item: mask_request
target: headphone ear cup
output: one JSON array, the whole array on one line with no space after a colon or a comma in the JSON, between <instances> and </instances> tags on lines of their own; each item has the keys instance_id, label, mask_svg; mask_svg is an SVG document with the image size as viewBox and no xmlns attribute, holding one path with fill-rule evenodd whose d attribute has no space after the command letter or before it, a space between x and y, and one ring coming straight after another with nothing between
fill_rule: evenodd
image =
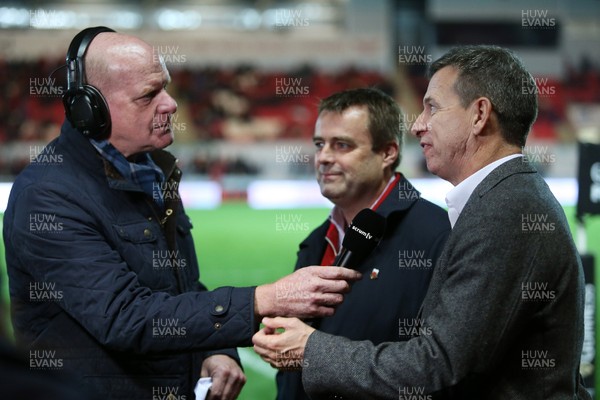
<instances>
[{"instance_id":1,"label":"headphone ear cup","mask_svg":"<svg viewBox=\"0 0 600 400\"><path fill-rule=\"evenodd\" d=\"M82 89L78 90L73 94L65 98L65 108L67 118L75 128L79 130L83 135L89 138L99 140L109 138L111 125L110 112L108 106L103 96L94 86L84 84Z\"/></svg>"}]
</instances>

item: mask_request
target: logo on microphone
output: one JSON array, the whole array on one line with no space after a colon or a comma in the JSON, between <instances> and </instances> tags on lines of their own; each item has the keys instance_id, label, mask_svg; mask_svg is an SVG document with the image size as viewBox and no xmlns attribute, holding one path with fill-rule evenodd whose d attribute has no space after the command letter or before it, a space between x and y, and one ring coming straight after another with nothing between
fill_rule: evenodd
<instances>
[{"instance_id":1,"label":"logo on microphone","mask_svg":"<svg viewBox=\"0 0 600 400\"><path fill-rule=\"evenodd\" d=\"M364 231L358 228L354 225L353 226L352 224L351 229L355 231L366 238L368 240L372 239L374 237L369 233Z\"/></svg>"}]
</instances>

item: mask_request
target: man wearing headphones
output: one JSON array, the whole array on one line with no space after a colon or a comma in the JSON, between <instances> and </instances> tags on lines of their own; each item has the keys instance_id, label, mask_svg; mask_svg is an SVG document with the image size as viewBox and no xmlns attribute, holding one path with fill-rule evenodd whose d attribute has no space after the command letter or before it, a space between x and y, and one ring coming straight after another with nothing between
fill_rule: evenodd
<instances>
[{"instance_id":1,"label":"man wearing headphones","mask_svg":"<svg viewBox=\"0 0 600 400\"><path fill-rule=\"evenodd\" d=\"M178 191L181 174L172 155L162 149L172 143L171 117L178 106L165 89L170 79L163 61L154 56L151 46L139 39L101 27L85 29L73 39L67 54L68 86L64 100L67 120L60 133L15 181L4 218L4 234L14 329L18 344L28 349L32 368L65 370L75 374L102 399L194 398L193 389L200 376L213 378L209 399L236 399L245 381L234 346L248 346L262 316L284 315L309 318L331 315L349 288L348 280L359 279L360 273L342 268L307 267L272 284L243 288L224 287L209 292L199 281L198 266L191 233L192 226L183 209ZM302 294L276 303L278 287L296 287Z\"/></svg>"}]
</instances>

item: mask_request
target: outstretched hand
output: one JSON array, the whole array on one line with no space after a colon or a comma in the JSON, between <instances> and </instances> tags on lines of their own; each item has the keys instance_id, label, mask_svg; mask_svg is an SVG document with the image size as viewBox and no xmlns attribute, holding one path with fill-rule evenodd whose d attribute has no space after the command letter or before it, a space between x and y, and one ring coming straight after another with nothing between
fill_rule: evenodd
<instances>
[{"instance_id":1,"label":"outstretched hand","mask_svg":"<svg viewBox=\"0 0 600 400\"><path fill-rule=\"evenodd\" d=\"M350 282L360 279L362 275L356 271L347 268L337 267L310 266L310 267L301 268L289 275L284 277L273 283L260 286L256 288L255 297L255 313L259 316L280 316L304 318L314 318L334 315L336 306L343 302L343 294L350 291Z\"/></svg>"}]
</instances>

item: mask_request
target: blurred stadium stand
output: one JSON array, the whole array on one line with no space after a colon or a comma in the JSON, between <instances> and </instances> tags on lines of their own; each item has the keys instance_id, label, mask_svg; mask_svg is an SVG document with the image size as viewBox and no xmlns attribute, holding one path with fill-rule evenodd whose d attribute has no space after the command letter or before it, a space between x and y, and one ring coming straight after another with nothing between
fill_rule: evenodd
<instances>
[{"instance_id":1,"label":"blurred stadium stand","mask_svg":"<svg viewBox=\"0 0 600 400\"><path fill-rule=\"evenodd\" d=\"M185 176L220 181L229 176L242 177L241 190L252 180L246 178L277 179L311 178L312 163L275 163L277 147L295 146L312 161L311 137L319 99L341 89L373 85L396 97L406 113L406 129L416 118L427 82L424 76L425 62L402 62L401 53L415 53L428 63L454 44L495 43L515 49L535 76L540 94L540 113L527 145L543 144L549 153L560 156L562 161L540 166L544 175L556 177L574 177L576 128L568 116L571 105L600 103L599 15L600 5L597 1L491 0L483 3L472 0L388 1L334 0L326 2L239 1L169 2L160 6L151 1L95 4L60 2L19 1L0 9L0 180L11 181L43 145L58 134L64 116L60 97L65 87L64 70L53 71L62 64L67 44L75 32L84 26L103 24L143 37L166 59L173 81L169 89L180 107L172 122L177 139L171 150L178 155ZM412 177L427 176L418 147L408 134L402 170ZM531 21L551 22L542 27L531 26Z\"/></svg>"}]
</instances>

